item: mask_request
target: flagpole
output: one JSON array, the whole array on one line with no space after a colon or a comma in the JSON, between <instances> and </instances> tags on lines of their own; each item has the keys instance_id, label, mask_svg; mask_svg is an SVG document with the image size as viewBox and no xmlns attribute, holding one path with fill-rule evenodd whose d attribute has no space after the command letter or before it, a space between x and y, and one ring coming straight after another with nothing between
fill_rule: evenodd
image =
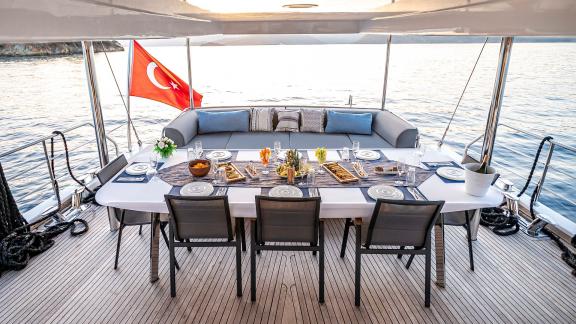
<instances>
[{"instance_id":1,"label":"flagpole","mask_svg":"<svg viewBox=\"0 0 576 324\"><path fill-rule=\"evenodd\" d=\"M188 70L188 81L189 87L190 107L191 110L195 109L194 104L193 92L192 83L192 79L191 60L190 45L190 41L188 37L186 37L187 58Z\"/></svg>"},{"instance_id":2,"label":"flagpole","mask_svg":"<svg viewBox=\"0 0 576 324\"><path fill-rule=\"evenodd\" d=\"M132 79L133 52L134 41L131 39L129 43L128 60L127 86L126 100L127 118L127 142L129 151L132 152L132 140L131 125L130 99L130 95Z\"/></svg>"}]
</instances>

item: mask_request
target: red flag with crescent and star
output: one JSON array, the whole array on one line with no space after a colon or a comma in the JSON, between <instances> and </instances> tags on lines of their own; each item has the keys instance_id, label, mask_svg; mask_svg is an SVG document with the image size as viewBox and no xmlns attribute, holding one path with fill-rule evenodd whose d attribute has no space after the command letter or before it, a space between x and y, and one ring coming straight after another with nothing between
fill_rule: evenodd
<instances>
[{"instance_id":1,"label":"red flag with crescent and star","mask_svg":"<svg viewBox=\"0 0 576 324\"><path fill-rule=\"evenodd\" d=\"M134 41L130 93L131 96L141 97L161 102L183 110L190 107L189 85L164 66L144 49L138 42ZM200 107L203 96L195 91L193 91L194 103L195 108Z\"/></svg>"}]
</instances>

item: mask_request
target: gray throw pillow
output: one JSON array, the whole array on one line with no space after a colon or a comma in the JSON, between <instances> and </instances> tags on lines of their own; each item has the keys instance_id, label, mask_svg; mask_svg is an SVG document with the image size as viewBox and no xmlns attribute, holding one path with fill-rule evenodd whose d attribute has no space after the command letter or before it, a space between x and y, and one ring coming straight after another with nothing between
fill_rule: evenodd
<instances>
[{"instance_id":1,"label":"gray throw pillow","mask_svg":"<svg viewBox=\"0 0 576 324\"><path fill-rule=\"evenodd\" d=\"M292 110L283 110L277 112L278 122L275 131L278 132L299 132L299 122L300 112Z\"/></svg>"},{"instance_id":2,"label":"gray throw pillow","mask_svg":"<svg viewBox=\"0 0 576 324\"><path fill-rule=\"evenodd\" d=\"M250 131L255 132L261 131L262 132L273 132L273 124L274 108L251 108L250 125Z\"/></svg>"},{"instance_id":3,"label":"gray throw pillow","mask_svg":"<svg viewBox=\"0 0 576 324\"><path fill-rule=\"evenodd\" d=\"M300 129L301 132L305 132L324 133L324 127L325 113L324 109L305 109L301 111L301 115L302 121Z\"/></svg>"}]
</instances>

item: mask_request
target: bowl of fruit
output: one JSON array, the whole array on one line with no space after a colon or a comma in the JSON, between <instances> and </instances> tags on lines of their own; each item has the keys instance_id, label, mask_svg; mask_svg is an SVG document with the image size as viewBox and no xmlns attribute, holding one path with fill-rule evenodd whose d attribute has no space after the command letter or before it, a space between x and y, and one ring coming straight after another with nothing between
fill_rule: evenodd
<instances>
[{"instance_id":1,"label":"bowl of fruit","mask_svg":"<svg viewBox=\"0 0 576 324\"><path fill-rule=\"evenodd\" d=\"M194 176L199 177L203 177L207 175L209 173L210 169L210 162L209 160L201 159L196 159L191 161L190 161L188 166L190 173Z\"/></svg>"}]
</instances>

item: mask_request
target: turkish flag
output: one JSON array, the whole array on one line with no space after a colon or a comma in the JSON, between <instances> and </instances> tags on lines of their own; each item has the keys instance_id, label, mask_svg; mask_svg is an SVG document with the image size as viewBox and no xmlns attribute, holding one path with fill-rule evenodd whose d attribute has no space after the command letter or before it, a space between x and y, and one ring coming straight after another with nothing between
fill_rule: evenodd
<instances>
[{"instance_id":1,"label":"turkish flag","mask_svg":"<svg viewBox=\"0 0 576 324\"><path fill-rule=\"evenodd\" d=\"M183 110L190 107L189 85L164 66L144 49L138 42L134 41L130 95L149 99L161 102ZM203 96L195 91L193 91L194 103L194 107L200 107Z\"/></svg>"}]
</instances>

